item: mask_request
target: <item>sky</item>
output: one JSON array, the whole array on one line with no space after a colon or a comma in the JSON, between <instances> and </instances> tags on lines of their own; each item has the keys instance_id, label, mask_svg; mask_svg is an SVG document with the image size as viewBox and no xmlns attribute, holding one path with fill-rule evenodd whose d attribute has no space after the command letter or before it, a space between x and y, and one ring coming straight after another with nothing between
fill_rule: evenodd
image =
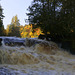
<instances>
[{"instance_id":1,"label":"sky","mask_svg":"<svg viewBox=\"0 0 75 75\"><path fill-rule=\"evenodd\" d=\"M25 18L26 19L29 17L25 14L28 13L27 8L32 4L30 3L34 0L0 0L0 3L3 9L3 15L5 16L3 20L3 23L5 30L8 24L11 24L11 19L14 18L12 17L17 15L20 23L22 25L29 24L25 22Z\"/></svg>"}]
</instances>

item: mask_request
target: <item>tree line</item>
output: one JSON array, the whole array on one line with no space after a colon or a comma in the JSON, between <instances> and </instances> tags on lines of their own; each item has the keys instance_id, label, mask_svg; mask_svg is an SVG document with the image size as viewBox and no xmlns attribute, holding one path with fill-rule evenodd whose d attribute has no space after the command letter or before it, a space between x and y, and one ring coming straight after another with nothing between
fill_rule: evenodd
<instances>
[{"instance_id":1,"label":"tree line","mask_svg":"<svg viewBox=\"0 0 75 75\"><path fill-rule=\"evenodd\" d=\"M38 37L42 32L40 28L36 28L35 31L36 32L33 32L32 25L33 24L23 26L23 25L20 24L19 20L17 15L13 16L11 20L11 23L7 25L7 28L5 29L4 30L3 19L5 16L3 14L3 10L1 6L0 7L0 36L14 36L24 38L29 37L27 38L31 38Z\"/></svg>"},{"instance_id":2,"label":"tree line","mask_svg":"<svg viewBox=\"0 0 75 75\"><path fill-rule=\"evenodd\" d=\"M11 25L10 23L7 27L7 30L4 29L3 22L3 18L4 18L1 6L0 7L0 36L5 35L5 34L9 36L15 36L15 35L19 37L28 37L26 36L31 37L33 36L30 36L31 34L34 35L36 27L38 30L38 28L42 30L40 31L44 33L44 34L48 34L49 33L53 36L58 35L63 37L62 42L65 41L70 41L72 45L72 49L73 47L75 50L75 0L33 0L32 4L28 7L28 9L29 13L27 13L29 22L30 23L29 30L26 30L25 28L29 29L28 28L28 26L20 26L19 20L18 20L17 16L15 16L12 18ZM27 34L30 32L31 32L30 35Z\"/></svg>"},{"instance_id":3,"label":"tree line","mask_svg":"<svg viewBox=\"0 0 75 75\"><path fill-rule=\"evenodd\" d=\"M54 36L58 35L63 37L62 42L66 41L71 43L72 47L72 49L74 49L75 51L75 0L33 0L32 4L28 7L28 9L29 13L27 13L28 17L29 23L32 24L33 28L33 30L36 28L40 27L44 34L45 34L46 36L49 31L50 35Z\"/></svg>"},{"instance_id":4,"label":"tree line","mask_svg":"<svg viewBox=\"0 0 75 75\"><path fill-rule=\"evenodd\" d=\"M24 25L20 25L19 20L17 15L13 17L11 21L11 24L7 25L6 31L6 35L9 36L14 36L24 38L28 37L29 38L34 38L39 36L42 32L40 28L36 28L35 31L36 32L33 32L32 25L33 24L22 26Z\"/></svg>"},{"instance_id":5,"label":"tree line","mask_svg":"<svg viewBox=\"0 0 75 75\"><path fill-rule=\"evenodd\" d=\"M75 35L74 37L75 33L75 0L33 0L32 4L30 5L28 9L29 10L29 14L28 12L27 14L29 18L28 21L29 19L30 24L34 25L33 26L33 29L40 27L42 31L46 34L48 33L46 32L50 32L51 35L55 35L57 34L63 36L64 38L71 39L71 38L74 39Z\"/></svg>"}]
</instances>

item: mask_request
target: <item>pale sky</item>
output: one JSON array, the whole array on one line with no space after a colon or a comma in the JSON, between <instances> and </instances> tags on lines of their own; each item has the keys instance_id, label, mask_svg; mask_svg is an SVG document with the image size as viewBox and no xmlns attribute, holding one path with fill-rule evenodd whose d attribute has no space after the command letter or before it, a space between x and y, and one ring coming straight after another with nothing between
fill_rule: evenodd
<instances>
[{"instance_id":1,"label":"pale sky","mask_svg":"<svg viewBox=\"0 0 75 75\"><path fill-rule=\"evenodd\" d=\"M4 28L6 28L9 23L10 25L12 17L16 15L17 15L19 20L20 20L20 24L23 25L27 24L26 22L25 24L25 19L27 19L28 18L26 14L28 12L27 9L31 4L31 2L34 0L0 0L0 3L1 5L4 10L3 9L4 16L5 16L3 20Z\"/></svg>"}]
</instances>

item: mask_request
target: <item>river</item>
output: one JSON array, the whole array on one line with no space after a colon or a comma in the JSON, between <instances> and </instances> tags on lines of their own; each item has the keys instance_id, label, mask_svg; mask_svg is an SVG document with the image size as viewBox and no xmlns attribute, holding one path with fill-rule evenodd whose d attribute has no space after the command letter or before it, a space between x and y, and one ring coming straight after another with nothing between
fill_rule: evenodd
<instances>
[{"instance_id":1,"label":"river","mask_svg":"<svg viewBox=\"0 0 75 75\"><path fill-rule=\"evenodd\" d=\"M57 46L58 45L53 42L49 42L45 41L42 40L41 42L37 44L32 44L35 43L31 41L24 43L28 46L14 46L16 47L6 46L3 42L3 44L0 48L0 75L75 75L75 55L71 55L71 54L63 50ZM37 41L39 41L38 38Z\"/></svg>"}]
</instances>

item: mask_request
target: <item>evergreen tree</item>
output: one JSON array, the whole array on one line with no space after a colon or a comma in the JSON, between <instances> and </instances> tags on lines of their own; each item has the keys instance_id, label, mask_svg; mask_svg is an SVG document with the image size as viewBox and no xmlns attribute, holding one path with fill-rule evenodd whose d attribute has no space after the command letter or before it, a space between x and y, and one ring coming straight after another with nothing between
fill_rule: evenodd
<instances>
[{"instance_id":1,"label":"evergreen tree","mask_svg":"<svg viewBox=\"0 0 75 75\"><path fill-rule=\"evenodd\" d=\"M8 36L15 36L20 37L20 25L17 15L13 17L11 21L11 24L7 26L7 32Z\"/></svg>"},{"instance_id":2,"label":"evergreen tree","mask_svg":"<svg viewBox=\"0 0 75 75\"><path fill-rule=\"evenodd\" d=\"M0 4L0 36L4 36L5 35L4 32L3 20L3 16L4 18L3 14L3 10Z\"/></svg>"}]
</instances>

